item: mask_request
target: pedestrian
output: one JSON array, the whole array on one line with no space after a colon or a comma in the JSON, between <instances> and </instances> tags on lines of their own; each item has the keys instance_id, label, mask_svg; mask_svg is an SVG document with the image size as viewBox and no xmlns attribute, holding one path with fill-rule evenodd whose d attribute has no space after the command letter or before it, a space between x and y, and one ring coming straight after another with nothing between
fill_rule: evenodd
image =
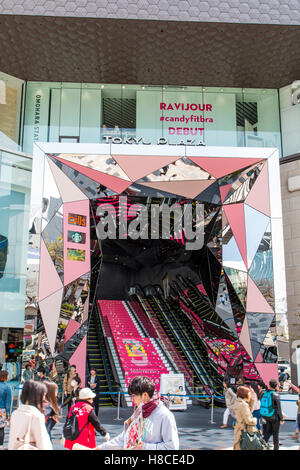
<instances>
[{"instance_id":1,"label":"pedestrian","mask_svg":"<svg viewBox=\"0 0 300 470\"><path fill-rule=\"evenodd\" d=\"M298 440L299 436L299 418L300 408L298 403L297 401L298 407L298 408L295 425L295 432L291 437ZM291 384L291 388L297 392L300 397L300 386L299 384L297 388L295 385Z\"/></svg>"},{"instance_id":2,"label":"pedestrian","mask_svg":"<svg viewBox=\"0 0 300 470\"><path fill-rule=\"evenodd\" d=\"M109 435L106 430L99 421L95 413L93 406L93 401L95 397L95 393L89 388L84 388L80 390L78 401L70 408L68 416L70 418L73 412L76 415L80 432L79 436L74 440L65 440L64 448L71 450L76 443L91 449L95 449L96 443L95 430L97 431L107 440L109 439Z\"/></svg>"},{"instance_id":3,"label":"pedestrian","mask_svg":"<svg viewBox=\"0 0 300 470\"><path fill-rule=\"evenodd\" d=\"M11 401L12 397L11 388L5 383L8 379L8 372L4 370L3 372L1 369L0 374L0 450L3 450L4 446L5 428L8 425L10 417Z\"/></svg>"},{"instance_id":4,"label":"pedestrian","mask_svg":"<svg viewBox=\"0 0 300 470\"><path fill-rule=\"evenodd\" d=\"M29 363L28 363L33 370L35 367L35 357L36 356L32 355L30 361L29 359Z\"/></svg>"},{"instance_id":5,"label":"pedestrian","mask_svg":"<svg viewBox=\"0 0 300 470\"><path fill-rule=\"evenodd\" d=\"M88 378L87 382L89 387L96 395L94 399L94 403L93 403L95 411L96 416L98 416L99 408L99 397L100 379L96 373L96 369L94 368L90 368L90 375Z\"/></svg>"},{"instance_id":6,"label":"pedestrian","mask_svg":"<svg viewBox=\"0 0 300 470\"><path fill-rule=\"evenodd\" d=\"M237 398L235 404L235 408L236 420L234 428L234 441L233 450L241 450L240 446L240 442L243 430L247 429L251 433L257 430L256 426L257 420L252 415L252 411L253 401L250 389L245 386L240 386L237 390Z\"/></svg>"},{"instance_id":7,"label":"pedestrian","mask_svg":"<svg viewBox=\"0 0 300 470\"><path fill-rule=\"evenodd\" d=\"M39 378L39 381L43 382L48 380L48 379L45 375L46 370L45 369L43 366L39 366L37 370L37 374Z\"/></svg>"},{"instance_id":8,"label":"pedestrian","mask_svg":"<svg viewBox=\"0 0 300 470\"><path fill-rule=\"evenodd\" d=\"M280 390L283 391L284 389L285 382L289 379L289 375L286 371L285 368L280 368L279 381L280 386Z\"/></svg>"},{"instance_id":9,"label":"pedestrian","mask_svg":"<svg viewBox=\"0 0 300 470\"><path fill-rule=\"evenodd\" d=\"M141 376L137 376L131 382L128 388L128 393L131 397L135 406L140 407L142 411L143 433L139 440L134 445L133 450L179 450L179 441L177 428L175 419L172 413L163 403L160 399L153 399L155 386L149 377ZM126 428L131 420L130 417L125 424L124 431L115 438L108 442L101 444L97 449L101 450L124 449L125 441Z\"/></svg>"},{"instance_id":10,"label":"pedestrian","mask_svg":"<svg viewBox=\"0 0 300 470\"><path fill-rule=\"evenodd\" d=\"M227 380L223 382L225 400L226 406L226 410L224 411L223 418L223 424L220 428L227 428L228 426L228 419L230 415L231 415L234 420L236 419L234 406L235 404L236 398L236 394L230 386L229 380L228 382Z\"/></svg>"},{"instance_id":11,"label":"pedestrian","mask_svg":"<svg viewBox=\"0 0 300 470\"><path fill-rule=\"evenodd\" d=\"M58 388L56 384L52 382L45 381L44 384L46 385L47 391L44 406L45 422L47 431L49 434L51 441L51 432L55 425L55 424L59 422L58 415L58 401L57 403Z\"/></svg>"},{"instance_id":12,"label":"pedestrian","mask_svg":"<svg viewBox=\"0 0 300 470\"><path fill-rule=\"evenodd\" d=\"M270 437L273 435L274 450L279 450L279 435L280 425L284 423L284 417L281 408L280 398L278 393L279 391L279 386L277 380L273 379L269 383L269 387L267 391L265 391L261 399L261 407L260 412L263 418L263 434L265 442L268 443Z\"/></svg>"},{"instance_id":13,"label":"pedestrian","mask_svg":"<svg viewBox=\"0 0 300 470\"><path fill-rule=\"evenodd\" d=\"M81 380L79 376L77 375L72 379L71 384L72 389L71 394L67 394L63 403L62 406L63 407L67 405L68 405L68 413L72 405L74 405L76 401L79 397Z\"/></svg>"},{"instance_id":14,"label":"pedestrian","mask_svg":"<svg viewBox=\"0 0 300 470\"><path fill-rule=\"evenodd\" d=\"M34 380L34 374L31 365L28 363L25 367L25 369L23 373L22 380L24 382L26 382L28 380Z\"/></svg>"},{"instance_id":15,"label":"pedestrian","mask_svg":"<svg viewBox=\"0 0 300 470\"><path fill-rule=\"evenodd\" d=\"M45 399L47 391L46 385L44 383L37 381L29 380L24 383L21 396L21 404L18 409L12 413L10 423L10 430L8 446L8 450L52 450L52 446L50 438L45 425L45 418L43 410L43 403Z\"/></svg>"},{"instance_id":16,"label":"pedestrian","mask_svg":"<svg viewBox=\"0 0 300 470\"><path fill-rule=\"evenodd\" d=\"M76 371L76 365L71 365L70 369L66 375L64 376L63 385L63 392L65 397L65 401L69 398L71 399L69 400L68 401L68 409L69 411L72 404L72 396L73 387L75 386L75 382L72 382L75 377L79 379L79 385L81 384L81 380L79 376ZM78 383L78 380L76 380L76 383Z\"/></svg>"},{"instance_id":17,"label":"pedestrian","mask_svg":"<svg viewBox=\"0 0 300 470\"><path fill-rule=\"evenodd\" d=\"M223 294L225 297L226 304L229 300L229 295L227 290L226 287L223 287Z\"/></svg>"},{"instance_id":18,"label":"pedestrian","mask_svg":"<svg viewBox=\"0 0 300 470\"><path fill-rule=\"evenodd\" d=\"M260 410L261 404L261 398L265 390L264 389L264 384L261 382L257 383L253 383L254 396L253 415L253 416L257 418L257 428L260 432L261 428L261 422L260 424L261 416Z\"/></svg>"}]
</instances>

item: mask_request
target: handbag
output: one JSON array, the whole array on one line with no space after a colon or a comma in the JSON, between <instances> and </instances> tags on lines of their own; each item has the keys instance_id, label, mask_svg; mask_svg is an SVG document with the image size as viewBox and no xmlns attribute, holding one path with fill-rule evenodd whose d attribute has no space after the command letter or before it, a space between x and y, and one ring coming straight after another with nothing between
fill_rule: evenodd
<instances>
[{"instance_id":1,"label":"handbag","mask_svg":"<svg viewBox=\"0 0 300 470\"><path fill-rule=\"evenodd\" d=\"M253 432L249 432L247 429L243 429L241 433L240 446L241 450L267 450L269 447L267 443L264 440L260 432L257 430Z\"/></svg>"},{"instance_id":2,"label":"handbag","mask_svg":"<svg viewBox=\"0 0 300 470\"><path fill-rule=\"evenodd\" d=\"M30 442L30 436L32 420L32 416L27 430L23 438L17 438L18 443L15 445L13 450L31 450L29 451L36 450L40 450L36 447L35 442Z\"/></svg>"}]
</instances>

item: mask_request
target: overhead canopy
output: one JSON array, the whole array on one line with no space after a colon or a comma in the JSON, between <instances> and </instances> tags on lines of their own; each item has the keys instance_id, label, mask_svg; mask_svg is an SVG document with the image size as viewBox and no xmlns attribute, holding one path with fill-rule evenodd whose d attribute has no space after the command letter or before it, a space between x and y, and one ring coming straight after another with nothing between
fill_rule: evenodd
<instances>
[{"instance_id":1,"label":"overhead canopy","mask_svg":"<svg viewBox=\"0 0 300 470\"><path fill-rule=\"evenodd\" d=\"M0 71L30 81L48 81L172 85L268 88L278 88L288 84L300 77L300 64L298 57L300 46L300 26L295 25L253 24L242 24L203 22L136 20L90 18L0 15L0 40L1 46Z\"/></svg>"}]
</instances>

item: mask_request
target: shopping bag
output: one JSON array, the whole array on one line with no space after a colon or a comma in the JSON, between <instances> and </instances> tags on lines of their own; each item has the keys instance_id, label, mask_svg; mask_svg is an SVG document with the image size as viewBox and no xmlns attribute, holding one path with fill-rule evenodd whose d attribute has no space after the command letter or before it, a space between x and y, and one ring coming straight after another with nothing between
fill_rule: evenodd
<instances>
[{"instance_id":1,"label":"shopping bag","mask_svg":"<svg viewBox=\"0 0 300 470\"><path fill-rule=\"evenodd\" d=\"M258 431L251 433L247 430L243 430L241 434L240 445L241 450L265 450L269 449L267 444L262 437L262 436L259 431Z\"/></svg>"}]
</instances>

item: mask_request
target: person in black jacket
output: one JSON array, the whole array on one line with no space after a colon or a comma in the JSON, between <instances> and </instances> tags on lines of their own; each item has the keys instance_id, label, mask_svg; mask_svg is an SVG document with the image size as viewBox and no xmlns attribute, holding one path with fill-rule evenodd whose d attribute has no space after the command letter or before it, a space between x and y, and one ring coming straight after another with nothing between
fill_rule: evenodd
<instances>
[{"instance_id":1,"label":"person in black jacket","mask_svg":"<svg viewBox=\"0 0 300 470\"><path fill-rule=\"evenodd\" d=\"M66 396L62 404L62 407L65 407L67 404L68 406L68 412L73 404L74 404L79 397L81 380L79 376L77 374L72 380L71 384L72 386L72 392Z\"/></svg>"},{"instance_id":2,"label":"person in black jacket","mask_svg":"<svg viewBox=\"0 0 300 470\"><path fill-rule=\"evenodd\" d=\"M274 392L272 395L272 406L274 410L274 414L270 417L264 417L265 422L263 426L263 435L265 442L269 442L268 441L272 434L273 436L274 450L279 450L279 435L280 425L284 423L284 417L281 408L280 398L278 393L279 391L279 386L276 380L272 379L269 383L269 389L267 390Z\"/></svg>"},{"instance_id":3,"label":"person in black jacket","mask_svg":"<svg viewBox=\"0 0 300 470\"><path fill-rule=\"evenodd\" d=\"M100 379L96 374L96 369L94 368L90 368L90 374L87 381L88 387L97 395L94 399L93 404L95 411L96 416L98 416L99 408L99 393L100 383Z\"/></svg>"}]
</instances>

